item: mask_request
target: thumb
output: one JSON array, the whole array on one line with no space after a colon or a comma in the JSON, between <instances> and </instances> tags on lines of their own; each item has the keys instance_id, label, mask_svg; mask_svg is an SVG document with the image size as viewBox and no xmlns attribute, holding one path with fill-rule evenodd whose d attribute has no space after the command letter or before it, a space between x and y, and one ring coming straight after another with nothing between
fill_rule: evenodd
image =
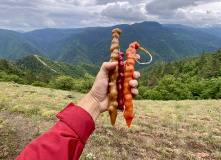
<instances>
[{"instance_id":1,"label":"thumb","mask_svg":"<svg viewBox=\"0 0 221 160\"><path fill-rule=\"evenodd\" d=\"M118 62L104 62L101 68L101 70L107 74L110 73L108 72L112 70L115 69L118 64Z\"/></svg>"}]
</instances>

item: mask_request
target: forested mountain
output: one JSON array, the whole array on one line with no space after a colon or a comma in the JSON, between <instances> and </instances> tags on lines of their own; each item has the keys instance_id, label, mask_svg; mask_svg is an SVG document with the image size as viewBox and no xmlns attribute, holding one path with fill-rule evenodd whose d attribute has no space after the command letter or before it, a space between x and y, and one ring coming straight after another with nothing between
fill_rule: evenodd
<instances>
[{"instance_id":1,"label":"forested mountain","mask_svg":"<svg viewBox=\"0 0 221 160\"><path fill-rule=\"evenodd\" d=\"M140 45L148 50L153 54L153 58L155 61L158 60L170 61L186 57L187 56L199 55L203 50L207 51L215 51L221 47L221 38L202 32L184 30L187 32L180 32L176 31L177 29L172 30L171 28L165 27L156 22L144 22L131 25L121 25L110 27L105 27L95 28L89 29L80 33L76 35L70 36L62 42L55 47L53 54L59 57L56 60L70 63L75 65L83 62L97 65L101 65L101 62L108 61L110 56L109 50L111 43L112 37L111 33L112 29L117 27L121 29L122 33L120 36L120 50L125 52L131 42L137 41ZM148 61L149 57L145 54L138 51L142 56L142 61ZM53 56L49 58L54 59Z\"/></svg>"},{"instance_id":2,"label":"forested mountain","mask_svg":"<svg viewBox=\"0 0 221 160\"><path fill-rule=\"evenodd\" d=\"M13 60L22 58L25 56L32 54L40 55L41 56L48 57L48 55L42 50L30 42L24 39L21 34L14 31L4 30L0 29L0 58L3 58Z\"/></svg>"},{"instance_id":3,"label":"forested mountain","mask_svg":"<svg viewBox=\"0 0 221 160\"><path fill-rule=\"evenodd\" d=\"M217 52L213 52L207 53L203 52L200 56L189 57L177 61L169 62L158 62L153 66L151 71L145 74L145 69L140 73L144 75L140 79L139 93L140 91L140 98L151 99L155 99L168 100L172 99L176 100L185 99L210 99L208 98L217 99L221 99L221 48Z\"/></svg>"},{"instance_id":4,"label":"forested mountain","mask_svg":"<svg viewBox=\"0 0 221 160\"><path fill-rule=\"evenodd\" d=\"M34 54L62 62L66 62L74 65L78 65L83 63L96 65L100 66L105 61L109 61L110 57L110 48L112 37L111 30L117 27L121 29L122 33L120 36L120 51L125 52L131 42L136 41L143 47L152 53L154 62L160 60L167 61L171 61L183 58L189 56L199 55L202 51L211 52L218 50L221 46L221 37L214 35L211 31L205 32L199 29L194 29L186 27L180 28L162 25L156 22L144 22L142 23L138 23L131 25L120 25L109 27L100 27L77 29L42 29L24 33L12 32L14 31L1 30L1 32L5 34L3 39L1 35L0 46L0 58L13 59L18 59L30 54ZM137 52L141 55L142 59L139 61L149 61L149 56L139 50ZM136 65L137 70L146 66L141 65ZM4 45L9 44L11 45Z\"/></svg>"},{"instance_id":5,"label":"forested mountain","mask_svg":"<svg viewBox=\"0 0 221 160\"><path fill-rule=\"evenodd\" d=\"M56 46L58 46L65 41L70 37L75 37L75 35L76 35L88 29L88 28L67 29L65 29L47 28L45 29L41 29L28 32L22 34L23 38L24 38L29 41L33 44L40 48L45 52L47 53L49 57L53 60L55 60L57 59L59 55L56 54Z\"/></svg>"},{"instance_id":6,"label":"forested mountain","mask_svg":"<svg viewBox=\"0 0 221 160\"><path fill-rule=\"evenodd\" d=\"M211 52L207 53L203 52L200 56L194 56L170 62L159 61L148 67L140 70L141 74L138 87L139 93L136 99L172 100L191 99L221 99L221 48L216 52ZM17 83L54 88L69 90L76 90L85 93L89 91L93 84L95 76L99 70L99 67L87 64L76 66L70 64L58 62L35 55L29 55L20 60L10 61L0 59L0 81L13 81Z\"/></svg>"},{"instance_id":7,"label":"forested mountain","mask_svg":"<svg viewBox=\"0 0 221 160\"><path fill-rule=\"evenodd\" d=\"M46 87L61 89L68 90L75 90L83 93L87 93L91 88L93 84L95 76L99 70L99 67L87 64L84 64L77 66L65 63L57 62L35 55L30 55L15 61L10 60L0 59L0 81L4 81L23 84Z\"/></svg>"},{"instance_id":8,"label":"forested mountain","mask_svg":"<svg viewBox=\"0 0 221 160\"><path fill-rule=\"evenodd\" d=\"M191 31L199 31L197 32L201 31L202 32L211 34L216 36L221 37L221 28L217 27L202 28L198 28L188 27L183 25L177 24L163 24L164 27L167 27L172 29L176 28L174 29L183 29Z\"/></svg>"},{"instance_id":9,"label":"forested mountain","mask_svg":"<svg viewBox=\"0 0 221 160\"><path fill-rule=\"evenodd\" d=\"M71 77L74 78L84 77L86 73L87 73L95 77L99 70L99 67L88 64L82 64L78 66L71 65L71 64L54 61L35 55L30 55L23 58L12 62L14 65L14 66L23 71L26 72L30 71L36 74L40 74L40 73L44 72L48 74L57 76L62 75L66 75Z\"/></svg>"}]
</instances>

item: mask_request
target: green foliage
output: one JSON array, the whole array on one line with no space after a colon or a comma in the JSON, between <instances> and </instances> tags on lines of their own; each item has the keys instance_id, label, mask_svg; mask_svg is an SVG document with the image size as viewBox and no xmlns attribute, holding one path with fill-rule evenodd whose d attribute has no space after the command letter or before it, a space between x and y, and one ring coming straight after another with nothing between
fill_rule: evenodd
<instances>
[{"instance_id":1,"label":"green foliage","mask_svg":"<svg viewBox=\"0 0 221 160\"><path fill-rule=\"evenodd\" d=\"M69 64L68 63L64 63L53 61L49 59L45 58L35 55L31 55L27 56L14 62L14 65L20 69L26 72L28 72L30 71L34 73L39 75L39 79L40 78L47 83L51 76L56 76L67 75L73 78L85 77L84 76L87 72L95 77L99 70L99 67L93 65L87 64L83 64L78 66Z\"/></svg>"},{"instance_id":2,"label":"green foliage","mask_svg":"<svg viewBox=\"0 0 221 160\"><path fill-rule=\"evenodd\" d=\"M23 85L25 80L26 81L25 77L25 73L20 70L15 68L11 66L10 66L8 61L4 59L0 59L0 81L6 81L8 82L13 81L17 83L22 83Z\"/></svg>"},{"instance_id":3,"label":"green foliage","mask_svg":"<svg viewBox=\"0 0 221 160\"><path fill-rule=\"evenodd\" d=\"M95 79L95 77L91 76L92 75L86 73L84 77L85 78L81 78L74 80L74 90L76 90L82 93L86 93L89 92L92 86Z\"/></svg>"},{"instance_id":4,"label":"green foliage","mask_svg":"<svg viewBox=\"0 0 221 160\"><path fill-rule=\"evenodd\" d=\"M34 82L30 85L34 86L47 87L48 86L47 83L36 81Z\"/></svg>"},{"instance_id":5,"label":"green foliage","mask_svg":"<svg viewBox=\"0 0 221 160\"><path fill-rule=\"evenodd\" d=\"M66 90L71 90L73 87L73 79L71 77L67 76L60 76L55 80L54 84L54 88Z\"/></svg>"},{"instance_id":6,"label":"green foliage","mask_svg":"<svg viewBox=\"0 0 221 160\"><path fill-rule=\"evenodd\" d=\"M204 51L201 56L195 57L190 57L177 61L166 63L157 63L148 74L144 75L140 80L140 85L138 89L140 94L144 99L163 100L172 100L195 99L217 99L221 98L221 73L220 75L221 67L221 52L219 49L217 52L204 54L206 53Z\"/></svg>"},{"instance_id":7,"label":"green foliage","mask_svg":"<svg viewBox=\"0 0 221 160\"><path fill-rule=\"evenodd\" d=\"M52 85L53 87L54 88L66 90L74 90L78 91L82 93L88 93L91 88L95 79L94 77L89 74L86 73L84 77L85 78L82 78L74 79L68 76L60 76L56 78Z\"/></svg>"},{"instance_id":8,"label":"green foliage","mask_svg":"<svg viewBox=\"0 0 221 160\"><path fill-rule=\"evenodd\" d=\"M79 66L75 66L65 63L56 62L42 57L38 57L38 60L33 54L15 62L11 61L10 62L4 59L0 59L0 81L6 81L10 82L12 81L16 83L25 84L36 86L47 87L65 90L74 90L78 91L82 93L87 93L91 88L95 79L96 78L92 75L96 75L99 69L99 68L92 65L84 64ZM14 67L15 65L20 68L22 68L25 72L21 70ZM56 72L56 74L53 73Z\"/></svg>"}]
</instances>

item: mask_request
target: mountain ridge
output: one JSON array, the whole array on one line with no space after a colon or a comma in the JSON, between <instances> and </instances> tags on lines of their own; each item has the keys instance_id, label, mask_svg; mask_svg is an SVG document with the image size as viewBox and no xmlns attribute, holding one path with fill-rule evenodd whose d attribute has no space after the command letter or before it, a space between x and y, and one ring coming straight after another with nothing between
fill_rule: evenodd
<instances>
[{"instance_id":1,"label":"mountain ridge","mask_svg":"<svg viewBox=\"0 0 221 160\"><path fill-rule=\"evenodd\" d=\"M131 42L137 41L143 47L152 53L154 62L160 60L167 61L171 61L183 58L189 56L200 55L203 51L208 52L212 52L221 48L221 37L210 34L197 29L195 30L190 27L188 29L184 27L173 27L160 24L157 22L144 22L140 23L136 23L131 25L125 24L108 27L98 27L78 29L43 29L22 33L13 33L13 35L17 35L18 39L15 43L22 48L22 44L18 43L19 40L33 49L29 53L25 52L21 49L13 50L13 45L9 45L11 52L7 50L5 54L0 54L0 58L10 59L15 60L26 56L30 54L34 54L48 58L52 60L69 63L75 65L83 64L83 63L96 65L99 66L105 61L109 61L110 57L110 48L112 37L111 33L112 29L117 27L121 29L122 33L120 36L120 51L125 52ZM141 54L142 61L149 61L148 55L138 50L137 53ZM146 66L138 65L137 70ZM4 43L0 41L0 50Z\"/></svg>"},{"instance_id":2,"label":"mountain ridge","mask_svg":"<svg viewBox=\"0 0 221 160\"><path fill-rule=\"evenodd\" d=\"M13 60L21 58L30 54L36 54L41 56L48 57L46 53L39 48L35 46L31 43L23 38L20 33L13 31L8 30L4 30L0 29L0 38L1 36L0 43L0 58L10 59Z\"/></svg>"}]
</instances>

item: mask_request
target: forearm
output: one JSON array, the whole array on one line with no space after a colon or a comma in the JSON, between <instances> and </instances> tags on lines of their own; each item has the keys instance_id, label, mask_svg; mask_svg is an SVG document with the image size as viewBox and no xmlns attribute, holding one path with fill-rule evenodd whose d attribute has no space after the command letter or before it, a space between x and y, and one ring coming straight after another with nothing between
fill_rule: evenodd
<instances>
[{"instance_id":1,"label":"forearm","mask_svg":"<svg viewBox=\"0 0 221 160\"><path fill-rule=\"evenodd\" d=\"M95 122L98 117L101 113L99 101L98 103L95 97L94 99L94 95L95 96L91 90L88 94L87 93L83 99L81 99L81 100L78 104L78 106L82 107L84 109L90 114L94 121Z\"/></svg>"},{"instance_id":2,"label":"forearm","mask_svg":"<svg viewBox=\"0 0 221 160\"><path fill-rule=\"evenodd\" d=\"M56 116L61 120L55 124L51 129L51 130L42 135L28 145L19 156L16 160L27 160L31 159L36 160L41 160L45 159L49 160L60 159L78 159L82 152L86 142L88 138L95 128L94 122L90 114L80 107L76 106L72 103L71 103L63 110Z\"/></svg>"}]
</instances>

